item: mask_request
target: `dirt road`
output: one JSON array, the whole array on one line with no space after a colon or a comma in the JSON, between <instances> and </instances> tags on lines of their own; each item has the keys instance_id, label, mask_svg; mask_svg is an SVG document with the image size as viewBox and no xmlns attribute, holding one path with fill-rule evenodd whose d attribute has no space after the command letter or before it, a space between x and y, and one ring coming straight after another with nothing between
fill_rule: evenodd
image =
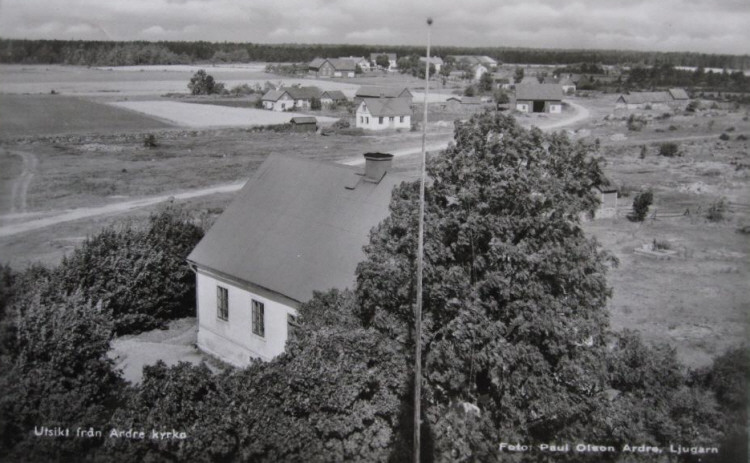
<instances>
[{"instance_id":1,"label":"dirt road","mask_svg":"<svg viewBox=\"0 0 750 463\"><path fill-rule=\"evenodd\" d=\"M16 213L0 217L0 238L27 232L66 222L97 216L121 213L135 209L154 205L165 201L187 199L219 193L225 193L237 191L243 186L244 182L226 184L185 192L173 194L167 194L110 204L105 206L81 208L63 211L50 211L46 217L23 221L25 214ZM590 117L589 110L578 104L568 102L577 112L564 118L549 121L529 120L519 121L524 125L534 125L543 130L553 130L580 122ZM27 152L25 156L19 152L24 159L24 173L19 177L18 186L19 204L23 205L21 211L25 211L25 198L27 189L37 165L36 157ZM446 148L453 137L443 137L442 141L431 140L426 147L427 151L438 151ZM421 153L421 145L415 147L403 148L389 151L397 157L406 156ZM344 165L361 165L364 161L361 155L357 157L341 161ZM38 217L39 214L29 214L25 217ZM15 223L5 225L11 218ZM16 189L14 184L14 202L16 197Z\"/></svg>"},{"instance_id":2,"label":"dirt road","mask_svg":"<svg viewBox=\"0 0 750 463\"><path fill-rule=\"evenodd\" d=\"M11 213L22 213L26 212L27 206L27 193L29 185L33 177L37 170L38 164L38 158L33 153L17 151L5 150L8 153L21 157L23 164L23 169L20 175L13 182L11 190Z\"/></svg>"}]
</instances>

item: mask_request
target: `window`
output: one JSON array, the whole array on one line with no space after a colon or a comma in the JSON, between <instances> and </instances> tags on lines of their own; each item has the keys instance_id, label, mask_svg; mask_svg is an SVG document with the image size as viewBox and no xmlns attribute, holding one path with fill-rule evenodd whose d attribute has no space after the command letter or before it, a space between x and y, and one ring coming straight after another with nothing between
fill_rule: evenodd
<instances>
[{"instance_id":1,"label":"window","mask_svg":"<svg viewBox=\"0 0 750 463\"><path fill-rule=\"evenodd\" d=\"M286 103L281 103L281 107L282 109L286 109Z\"/></svg>"},{"instance_id":2,"label":"window","mask_svg":"<svg viewBox=\"0 0 750 463\"><path fill-rule=\"evenodd\" d=\"M395 117L390 116L392 117L389 118L389 122L393 123L395 121Z\"/></svg>"},{"instance_id":3,"label":"window","mask_svg":"<svg viewBox=\"0 0 750 463\"><path fill-rule=\"evenodd\" d=\"M400 118L399 122L402 123L404 122L404 116L400 116Z\"/></svg>"},{"instance_id":4,"label":"window","mask_svg":"<svg viewBox=\"0 0 750 463\"><path fill-rule=\"evenodd\" d=\"M360 122L363 123L364 121L364 116L360 116Z\"/></svg>"},{"instance_id":5,"label":"window","mask_svg":"<svg viewBox=\"0 0 750 463\"><path fill-rule=\"evenodd\" d=\"M228 320L228 289L217 285L217 317L222 320Z\"/></svg>"},{"instance_id":6,"label":"window","mask_svg":"<svg viewBox=\"0 0 750 463\"><path fill-rule=\"evenodd\" d=\"M252 332L259 336L264 337L264 304L255 300L252 300Z\"/></svg>"},{"instance_id":7,"label":"window","mask_svg":"<svg viewBox=\"0 0 750 463\"><path fill-rule=\"evenodd\" d=\"M384 121L384 118L383 117L379 117L379 124L381 124L382 125Z\"/></svg>"},{"instance_id":8,"label":"window","mask_svg":"<svg viewBox=\"0 0 750 463\"><path fill-rule=\"evenodd\" d=\"M294 339L299 329L299 326L296 315L288 314L287 317L287 339Z\"/></svg>"},{"instance_id":9,"label":"window","mask_svg":"<svg viewBox=\"0 0 750 463\"><path fill-rule=\"evenodd\" d=\"M366 123L369 124L369 117L366 117Z\"/></svg>"}]
</instances>

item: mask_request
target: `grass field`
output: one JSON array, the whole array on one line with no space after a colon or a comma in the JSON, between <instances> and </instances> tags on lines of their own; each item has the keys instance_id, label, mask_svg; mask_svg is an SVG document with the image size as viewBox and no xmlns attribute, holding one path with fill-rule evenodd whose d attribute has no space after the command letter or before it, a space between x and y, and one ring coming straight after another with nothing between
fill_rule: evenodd
<instances>
[{"instance_id":1,"label":"grass field","mask_svg":"<svg viewBox=\"0 0 750 463\"><path fill-rule=\"evenodd\" d=\"M138 112L185 127L199 128L236 126L247 127L258 125L268 125L288 123L292 117L306 115L301 113L273 111L251 108L240 108L215 105L203 105L171 101L133 101L112 103L113 106ZM333 123L337 119L317 116L318 123L323 125Z\"/></svg>"},{"instance_id":2,"label":"grass field","mask_svg":"<svg viewBox=\"0 0 750 463\"><path fill-rule=\"evenodd\" d=\"M16 95L0 94L0 138L19 137L33 135L138 131L171 127L170 124L139 113L78 98L59 95Z\"/></svg>"}]
</instances>

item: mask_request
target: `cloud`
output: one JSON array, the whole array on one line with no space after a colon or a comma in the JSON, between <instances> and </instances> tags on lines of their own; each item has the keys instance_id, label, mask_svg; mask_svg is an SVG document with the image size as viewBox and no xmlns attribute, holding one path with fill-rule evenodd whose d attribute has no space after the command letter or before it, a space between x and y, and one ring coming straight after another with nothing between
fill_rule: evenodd
<instances>
[{"instance_id":1,"label":"cloud","mask_svg":"<svg viewBox=\"0 0 750 463\"><path fill-rule=\"evenodd\" d=\"M269 42L354 43L394 45L424 44L425 18L429 15L435 19L432 34L434 44L464 46L509 46L559 48L612 48L709 52L714 53L750 53L750 10L746 0L661 0L657 2L642 0L578 0L570 2L555 0L469 0L383 0L376 2L343 0L0 0L0 27L3 37L26 38L108 38L119 40L154 39Z\"/></svg>"}]
</instances>

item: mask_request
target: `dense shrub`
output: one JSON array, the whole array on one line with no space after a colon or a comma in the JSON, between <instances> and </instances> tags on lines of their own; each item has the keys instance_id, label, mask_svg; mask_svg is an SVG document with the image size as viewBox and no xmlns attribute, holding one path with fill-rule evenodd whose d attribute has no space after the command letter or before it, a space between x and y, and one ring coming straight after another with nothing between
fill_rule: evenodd
<instances>
[{"instance_id":1,"label":"dense shrub","mask_svg":"<svg viewBox=\"0 0 750 463\"><path fill-rule=\"evenodd\" d=\"M720 140L724 141L728 141L730 138L730 136L726 133L722 133L719 137Z\"/></svg>"},{"instance_id":2,"label":"dense shrub","mask_svg":"<svg viewBox=\"0 0 750 463\"><path fill-rule=\"evenodd\" d=\"M112 310L116 333L141 331L159 326L163 321L194 314L195 301L195 278L185 259L203 235L203 231L193 223L185 212L170 205L151 216L145 229L138 228L130 224L118 227L110 227L89 238L68 257L64 258L56 273L61 291L69 294L80 288L89 299L104 301Z\"/></svg>"},{"instance_id":3,"label":"dense shrub","mask_svg":"<svg viewBox=\"0 0 750 463\"><path fill-rule=\"evenodd\" d=\"M633 203L633 209L631 213L628 217L633 221L643 221L648 213L649 208L653 201L653 194L651 190L646 191L641 193L636 196Z\"/></svg>"},{"instance_id":4,"label":"dense shrub","mask_svg":"<svg viewBox=\"0 0 750 463\"><path fill-rule=\"evenodd\" d=\"M310 109L313 110L321 110L322 108L322 104L320 99L314 96L311 100L310 105Z\"/></svg>"},{"instance_id":5,"label":"dense shrub","mask_svg":"<svg viewBox=\"0 0 750 463\"><path fill-rule=\"evenodd\" d=\"M635 114L631 114L627 121L627 126L628 130L633 131L639 131L646 125L646 121L644 118L636 116Z\"/></svg>"},{"instance_id":6,"label":"dense shrub","mask_svg":"<svg viewBox=\"0 0 750 463\"><path fill-rule=\"evenodd\" d=\"M671 157L680 156L678 144L671 142L664 142L659 147L659 155L667 157Z\"/></svg>"},{"instance_id":7,"label":"dense shrub","mask_svg":"<svg viewBox=\"0 0 750 463\"><path fill-rule=\"evenodd\" d=\"M714 222L718 222L723 220L728 209L727 202L725 198L721 198L713 203L707 208L706 217L709 221Z\"/></svg>"}]
</instances>

